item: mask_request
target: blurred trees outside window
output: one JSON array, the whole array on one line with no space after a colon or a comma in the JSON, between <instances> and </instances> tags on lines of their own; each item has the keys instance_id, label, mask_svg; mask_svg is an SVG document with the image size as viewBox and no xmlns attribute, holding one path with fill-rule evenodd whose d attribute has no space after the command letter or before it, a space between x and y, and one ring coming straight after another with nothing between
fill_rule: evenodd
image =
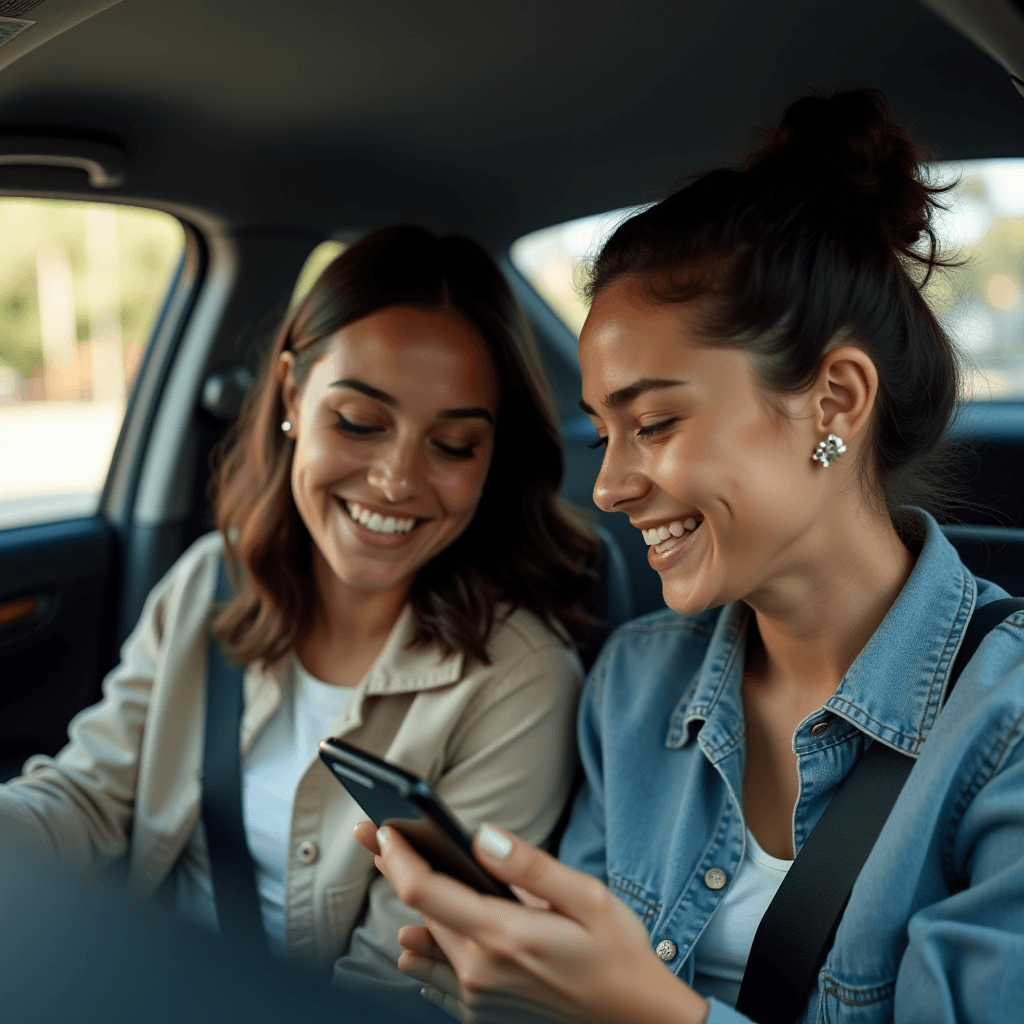
<instances>
[{"instance_id":1,"label":"blurred trees outside window","mask_svg":"<svg viewBox=\"0 0 1024 1024\"><path fill-rule=\"evenodd\" d=\"M958 345L965 364L966 398L978 401L1024 401L1024 160L1006 159L931 164L925 171L931 183L958 182L943 200L947 209L938 213L934 225L942 252L964 261L964 266L932 276L925 290L926 297ZM642 206L584 218L538 231L519 239L511 248L511 260L577 336L588 313L582 294L587 265L618 225Z\"/></svg>"},{"instance_id":2,"label":"blurred trees outside window","mask_svg":"<svg viewBox=\"0 0 1024 1024\"><path fill-rule=\"evenodd\" d=\"M76 201L0 198L0 527L95 512L130 392L150 331L183 252L185 233L175 218L159 211Z\"/></svg>"}]
</instances>

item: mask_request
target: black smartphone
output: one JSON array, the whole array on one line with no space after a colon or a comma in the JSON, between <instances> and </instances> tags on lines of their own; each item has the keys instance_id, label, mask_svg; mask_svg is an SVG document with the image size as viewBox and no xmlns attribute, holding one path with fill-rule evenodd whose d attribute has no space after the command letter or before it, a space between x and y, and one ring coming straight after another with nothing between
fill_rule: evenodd
<instances>
[{"instance_id":1,"label":"black smartphone","mask_svg":"<svg viewBox=\"0 0 1024 1024\"><path fill-rule=\"evenodd\" d=\"M359 749L339 739L329 738L319 743L319 755L335 776L376 825L393 827L401 833L434 870L450 875L482 893L517 900L512 890L483 869L472 854L471 838L427 782L415 774Z\"/></svg>"}]
</instances>

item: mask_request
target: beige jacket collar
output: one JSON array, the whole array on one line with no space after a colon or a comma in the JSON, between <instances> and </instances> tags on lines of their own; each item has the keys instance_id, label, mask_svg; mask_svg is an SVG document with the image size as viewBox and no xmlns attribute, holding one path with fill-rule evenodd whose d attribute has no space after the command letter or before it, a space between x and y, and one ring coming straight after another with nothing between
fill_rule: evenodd
<instances>
[{"instance_id":1,"label":"beige jacket collar","mask_svg":"<svg viewBox=\"0 0 1024 1024\"><path fill-rule=\"evenodd\" d=\"M357 686L338 726L338 735L354 731L363 724L363 703L366 696L380 696L428 690L456 682L462 677L464 657L461 652L431 661L425 658L423 649L409 650L409 644L414 634L415 624L411 606L406 605L396 622L379 656L367 674ZM244 708L240 733L240 753L244 755L279 707L290 661L287 657L271 664L255 663L246 670L244 682Z\"/></svg>"}]
</instances>

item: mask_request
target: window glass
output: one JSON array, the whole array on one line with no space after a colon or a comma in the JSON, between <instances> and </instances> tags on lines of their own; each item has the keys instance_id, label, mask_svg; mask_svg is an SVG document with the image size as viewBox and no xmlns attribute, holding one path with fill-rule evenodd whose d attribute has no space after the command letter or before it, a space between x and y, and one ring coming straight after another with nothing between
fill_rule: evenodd
<instances>
[{"instance_id":1,"label":"window glass","mask_svg":"<svg viewBox=\"0 0 1024 1024\"><path fill-rule=\"evenodd\" d=\"M0 528L93 513L96 509L133 381L150 331L184 248L184 232L176 219L162 212L113 205L70 201L0 198Z\"/></svg>"},{"instance_id":2,"label":"window glass","mask_svg":"<svg viewBox=\"0 0 1024 1024\"><path fill-rule=\"evenodd\" d=\"M308 292L317 279L330 262L347 248L346 243L333 240L327 240L316 246L310 254L302 268L296 283L291 300L292 305L301 300Z\"/></svg>"},{"instance_id":3,"label":"window glass","mask_svg":"<svg viewBox=\"0 0 1024 1024\"><path fill-rule=\"evenodd\" d=\"M949 208L939 213L934 223L942 252L965 261L963 266L932 276L925 293L959 347L965 362L967 395L976 400L1024 400L1024 160L990 160L932 164L927 172L932 183L958 182L943 202ZM618 224L639 207L568 222L527 235L511 247L513 262L572 330L579 332L588 309L581 295L587 264Z\"/></svg>"}]
</instances>

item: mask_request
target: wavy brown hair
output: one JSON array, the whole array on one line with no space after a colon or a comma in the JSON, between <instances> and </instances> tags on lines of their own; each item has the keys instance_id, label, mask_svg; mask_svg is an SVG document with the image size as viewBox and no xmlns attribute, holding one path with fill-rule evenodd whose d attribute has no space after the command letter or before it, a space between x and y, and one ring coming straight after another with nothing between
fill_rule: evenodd
<instances>
[{"instance_id":1,"label":"wavy brown hair","mask_svg":"<svg viewBox=\"0 0 1024 1024\"><path fill-rule=\"evenodd\" d=\"M496 620L520 606L528 609L564 638L584 639L591 620L583 605L596 576L597 542L577 514L559 499L563 457L554 411L538 353L524 315L500 270L480 245L459 236L439 238L419 227L399 224L370 233L336 258L287 316L246 399L236 425L219 450L212 484L218 525L224 537L229 566L237 580L236 594L217 617L213 630L235 661L274 660L289 652L315 621L319 598L312 571L312 541L294 503L290 479L292 447L279 429L285 411L276 370L283 351L295 353L294 377L301 387L340 329L383 308L398 306L455 310L484 338L497 375L499 398L492 459L476 514L466 531L418 572L409 593L415 622L413 646L435 645L446 655L457 651L487 664L486 644Z\"/></svg>"}]
</instances>

